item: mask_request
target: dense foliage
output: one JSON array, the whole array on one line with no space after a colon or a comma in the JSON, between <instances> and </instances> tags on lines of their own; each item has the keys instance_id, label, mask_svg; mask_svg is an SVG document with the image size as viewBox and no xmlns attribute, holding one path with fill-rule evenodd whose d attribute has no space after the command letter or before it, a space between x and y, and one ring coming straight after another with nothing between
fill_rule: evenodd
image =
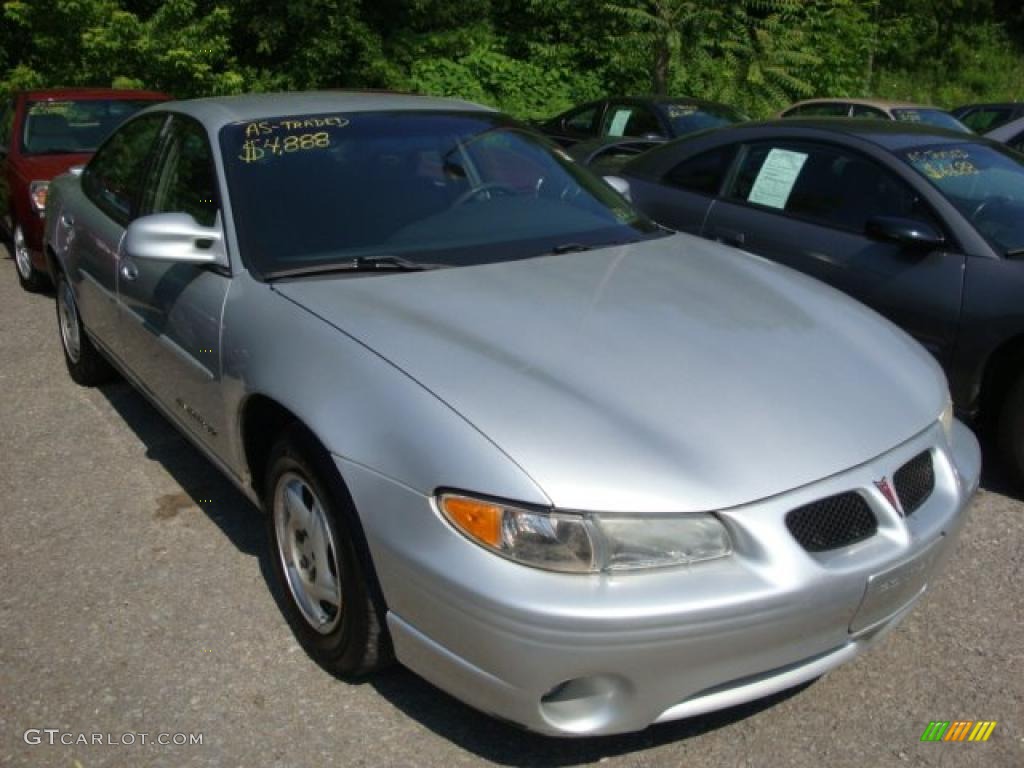
<instances>
[{"instance_id":1,"label":"dense foliage","mask_svg":"<svg viewBox=\"0 0 1024 768\"><path fill-rule=\"evenodd\" d=\"M494 105L524 117L546 115L600 94L664 92L723 100L757 115L770 113L797 98L818 95L875 95L952 105L971 100L1024 98L1024 12L1018 0L514 0L160 0L4 0L0 17L0 92L25 86L124 85L164 89L180 97L248 91L337 87L387 88L457 96Z\"/></svg>"}]
</instances>

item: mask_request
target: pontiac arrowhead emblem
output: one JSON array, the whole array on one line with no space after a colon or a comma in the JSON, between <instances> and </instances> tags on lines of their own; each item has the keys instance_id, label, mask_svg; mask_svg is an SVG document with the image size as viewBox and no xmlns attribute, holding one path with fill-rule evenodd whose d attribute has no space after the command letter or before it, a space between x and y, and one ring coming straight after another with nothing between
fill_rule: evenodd
<instances>
[{"instance_id":1,"label":"pontiac arrowhead emblem","mask_svg":"<svg viewBox=\"0 0 1024 768\"><path fill-rule=\"evenodd\" d=\"M888 478L884 477L874 483L879 490L890 504L898 513L901 517L905 515L898 496Z\"/></svg>"}]
</instances>

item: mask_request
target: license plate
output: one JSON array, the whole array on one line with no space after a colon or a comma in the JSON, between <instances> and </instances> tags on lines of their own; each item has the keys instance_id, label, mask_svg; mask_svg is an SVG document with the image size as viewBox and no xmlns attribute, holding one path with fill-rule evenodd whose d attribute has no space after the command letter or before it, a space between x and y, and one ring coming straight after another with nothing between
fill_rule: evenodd
<instances>
[{"instance_id":1,"label":"license plate","mask_svg":"<svg viewBox=\"0 0 1024 768\"><path fill-rule=\"evenodd\" d=\"M849 628L851 633L857 633L883 621L912 603L927 588L927 580L940 551L943 537L940 537L926 549L914 557L888 569L869 577L864 596Z\"/></svg>"}]
</instances>

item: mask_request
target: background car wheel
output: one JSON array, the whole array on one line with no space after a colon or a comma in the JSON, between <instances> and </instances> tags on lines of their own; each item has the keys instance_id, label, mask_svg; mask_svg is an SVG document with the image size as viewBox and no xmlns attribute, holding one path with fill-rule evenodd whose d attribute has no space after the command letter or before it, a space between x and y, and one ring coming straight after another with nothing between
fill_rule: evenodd
<instances>
[{"instance_id":1,"label":"background car wheel","mask_svg":"<svg viewBox=\"0 0 1024 768\"><path fill-rule=\"evenodd\" d=\"M384 621L384 606L366 543L353 504L331 459L307 430L294 426L272 447L264 492L272 566L282 593L285 614L300 644L321 666L342 677L354 678L366 675L391 662L392 652Z\"/></svg>"},{"instance_id":2,"label":"background car wheel","mask_svg":"<svg viewBox=\"0 0 1024 768\"><path fill-rule=\"evenodd\" d=\"M1024 486L1024 374L1020 374L1011 387L1001 409L998 426L1000 446L1002 454L1017 483Z\"/></svg>"},{"instance_id":3,"label":"background car wheel","mask_svg":"<svg viewBox=\"0 0 1024 768\"><path fill-rule=\"evenodd\" d=\"M12 237L12 255L14 259L19 282L23 289L30 292L38 292L44 290L49 284L48 276L34 268L31 261L31 255L21 226L16 224Z\"/></svg>"},{"instance_id":4,"label":"background car wheel","mask_svg":"<svg viewBox=\"0 0 1024 768\"><path fill-rule=\"evenodd\" d=\"M107 382L116 375L110 364L94 346L83 328L72 288L66 277L61 273L57 278L56 295L56 305L58 328L65 360L71 378L77 383L83 386L94 386Z\"/></svg>"}]
</instances>

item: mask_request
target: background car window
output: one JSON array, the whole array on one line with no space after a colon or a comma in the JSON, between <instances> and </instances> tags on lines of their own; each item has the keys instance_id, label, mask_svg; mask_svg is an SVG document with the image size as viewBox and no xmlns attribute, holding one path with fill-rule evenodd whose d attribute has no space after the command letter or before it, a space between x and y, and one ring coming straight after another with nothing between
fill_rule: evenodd
<instances>
[{"instance_id":1,"label":"background car window","mask_svg":"<svg viewBox=\"0 0 1024 768\"><path fill-rule=\"evenodd\" d=\"M901 122L923 123L959 132L970 133L970 129L950 114L944 111L936 109L906 108L899 108L891 110L894 119Z\"/></svg>"},{"instance_id":2,"label":"background car window","mask_svg":"<svg viewBox=\"0 0 1024 768\"><path fill-rule=\"evenodd\" d=\"M91 99L76 101L36 101L27 103L22 140L22 149L25 154L58 154L88 152L94 151L106 137L126 119L144 107L151 105L153 101L114 99L116 100Z\"/></svg>"},{"instance_id":3,"label":"background car window","mask_svg":"<svg viewBox=\"0 0 1024 768\"><path fill-rule=\"evenodd\" d=\"M736 145L713 149L682 161L665 175L664 181L672 186L706 195L717 195L735 156Z\"/></svg>"},{"instance_id":4,"label":"background car window","mask_svg":"<svg viewBox=\"0 0 1024 768\"><path fill-rule=\"evenodd\" d=\"M662 136L663 131L656 115L649 109L635 105L613 105L606 114L602 133L609 136L618 137L624 136L633 137L639 137L651 135Z\"/></svg>"},{"instance_id":5,"label":"background car window","mask_svg":"<svg viewBox=\"0 0 1024 768\"><path fill-rule=\"evenodd\" d=\"M200 225L214 226L218 207L216 193L215 173L212 154L205 132L200 125L184 118L174 118L163 151L156 182L147 194L148 199L143 209L150 213L171 212L181 212L191 214Z\"/></svg>"},{"instance_id":6,"label":"background car window","mask_svg":"<svg viewBox=\"0 0 1024 768\"><path fill-rule=\"evenodd\" d=\"M836 148L816 145L786 145L762 144L749 147L729 194L730 198L775 209L828 226L863 233L870 218L882 215L918 219L938 227L925 205L909 186L873 161L859 155Z\"/></svg>"},{"instance_id":7,"label":"background car window","mask_svg":"<svg viewBox=\"0 0 1024 768\"><path fill-rule=\"evenodd\" d=\"M793 116L810 117L814 116L837 117L844 117L849 115L850 109L850 105L843 103L829 102L831 103L811 104L803 105L796 110L786 113L786 117Z\"/></svg>"},{"instance_id":8,"label":"background car window","mask_svg":"<svg viewBox=\"0 0 1024 768\"><path fill-rule=\"evenodd\" d=\"M1005 108L980 108L969 113L961 118L961 122L974 131L978 133L984 133L1009 121L1012 117L1012 110Z\"/></svg>"},{"instance_id":9,"label":"background car window","mask_svg":"<svg viewBox=\"0 0 1024 768\"><path fill-rule=\"evenodd\" d=\"M12 100L7 100L0 111L0 147L9 149L10 143L10 139L13 130L14 112L14 104Z\"/></svg>"},{"instance_id":10,"label":"background car window","mask_svg":"<svg viewBox=\"0 0 1024 768\"><path fill-rule=\"evenodd\" d=\"M882 119L888 119L888 116L881 110L870 106L858 104L853 104L851 116L857 118Z\"/></svg>"},{"instance_id":11,"label":"background car window","mask_svg":"<svg viewBox=\"0 0 1024 768\"><path fill-rule=\"evenodd\" d=\"M129 123L115 133L93 158L83 173L82 186L85 193L95 204L120 223L125 224L131 219L140 200L140 195L153 150L165 118L162 114L149 114Z\"/></svg>"},{"instance_id":12,"label":"background car window","mask_svg":"<svg viewBox=\"0 0 1024 768\"><path fill-rule=\"evenodd\" d=\"M1024 132L1021 132L1014 137L1008 140L1006 143L1010 148L1020 152L1024 152Z\"/></svg>"},{"instance_id":13,"label":"background car window","mask_svg":"<svg viewBox=\"0 0 1024 768\"><path fill-rule=\"evenodd\" d=\"M747 119L743 114L729 107L714 105L680 104L668 104L664 108L676 137L680 137L694 132L741 122Z\"/></svg>"},{"instance_id":14,"label":"background car window","mask_svg":"<svg viewBox=\"0 0 1024 768\"><path fill-rule=\"evenodd\" d=\"M591 107L576 112L566 117L563 124L565 129L577 133L592 134L594 125L597 115L597 107Z\"/></svg>"}]
</instances>

